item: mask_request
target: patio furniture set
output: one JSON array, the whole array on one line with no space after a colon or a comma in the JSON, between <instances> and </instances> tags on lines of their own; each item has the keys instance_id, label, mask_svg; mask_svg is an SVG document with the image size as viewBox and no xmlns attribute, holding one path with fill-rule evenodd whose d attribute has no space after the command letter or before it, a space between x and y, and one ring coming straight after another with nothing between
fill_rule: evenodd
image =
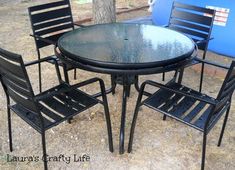
<instances>
[{"instance_id":1,"label":"patio furniture set","mask_svg":"<svg viewBox=\"0 0 235 170\"><path fill-rule=\"evenodd\" d=\"M113 152L112 130L109 109L106 94L112 92L114 95L116 84L123 85L122 108L119 142L119 153L124 154L125 123L127 99L130 94L131 84L139 93L133 117L128 148L128 152L132 152L132 147L135 128L140 107L144 105L163 114L163 120L169 117L196 129L203 133L203 140L201 169L205 168L205 159L207 135L225 112L224 121L219 139L218 146L220 146L228 117L233 93L235 88L235 61L232 62L230 67L224 66L205 60L208 44L211 39L210 34L212 29L215 11L210 9L174 2L169 23L166 27L161 27L144 24L128 23L119 23L101 24L88 26L78 25L80 28L75 29L69 0L64 0L36 6L29 7L29 14L38 56L37 60L28 63L24 63L21 55L0 49L0 79L6 95L8 120L10 151L13 151L11 123L11 110L41 134L42 140L43 156L47 156L46 149L45 131L67 120L69 122L76 115L97 104L103 104L108 134L109 151ZM228 70L227 74L217 97L213 98L202 93L203 72L205 63ZM76 68L99 73L109 74L111 78L111 88L106 90L104 81L99 78L93 78L73 85L69 85L68 71L74 70L74 76L76 80ZM181 84L185 68L195 64L202 64L201 77L199 91L194 90ZM54 63L59 84L50 89L42 92L41 67L42 62ZM165 73L171 71L175 72L173 78L164 85L150 80L145 81L139 86L138 76L152 74ZM39 87L40 93L36 95L33 91L26 68L38 64L39 74ZM83 92L80 88L93 83L99 83L100 92L92 95ZM50 45L54 46L54 55L41 58L40 49ZM150 93L145 90L146 86L156 87L156 92ZM61 75L59 66L62 66L64 73L64 81ZM203 50L203 57L198 56L198 49ZM44 161L44 169L48 169L47 161ZM148 97L142 101L142 95Z\"/></svg>"}]
</instances>

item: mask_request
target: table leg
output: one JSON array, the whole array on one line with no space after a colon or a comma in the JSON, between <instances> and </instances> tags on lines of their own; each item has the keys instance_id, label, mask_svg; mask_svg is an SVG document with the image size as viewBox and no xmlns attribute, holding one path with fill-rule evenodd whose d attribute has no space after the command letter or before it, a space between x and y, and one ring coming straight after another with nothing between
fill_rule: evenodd
<instances>
[{"instance_id":1,"label":"table leg","mask_svg":"<svg viewBox=\"0 0 235 170\"><path fill-rule=\"evenodd\" d=\"M121 124L120 129L120 136L119 140L120 138L119 145L119 153L122 154L124 153L124 143L125 131L125 127L126 111L127 99L128 91L128 87L129 89L128 85L123 85L123 91L122 106Z\"/></svg>"}]
</instances>

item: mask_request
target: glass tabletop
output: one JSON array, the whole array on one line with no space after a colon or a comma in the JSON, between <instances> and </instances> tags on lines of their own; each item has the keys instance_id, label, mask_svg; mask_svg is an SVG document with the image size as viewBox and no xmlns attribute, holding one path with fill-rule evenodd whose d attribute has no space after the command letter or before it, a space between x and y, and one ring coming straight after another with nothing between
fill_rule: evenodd
<instances>
[{"instance_id":1,"label":"glass tabletop","mask_svg":"<svg viewBox=\"0 0 235 170\"><path fill-rule=\"evenodd\" d=\"M145 67L156 66L170 63L171 62L176 62L191 56L194 50L195 46L194 42L186 36L178 32L166 28L149 25L135 24L114 23L112 24L102 24L90 26L84 28L80 28L65 34L59 39L58 44L59 49L68 57L80 62L102 66L113 67L131 68L134 67Z\"/></svg>"}]
</instances>

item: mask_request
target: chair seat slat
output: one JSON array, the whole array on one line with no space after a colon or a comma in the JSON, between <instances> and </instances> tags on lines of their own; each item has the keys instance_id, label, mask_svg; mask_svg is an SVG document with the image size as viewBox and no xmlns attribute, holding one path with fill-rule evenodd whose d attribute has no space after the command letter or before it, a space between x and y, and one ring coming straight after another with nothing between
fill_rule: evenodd
<instances>
[{"instance_id":1,"label":"chair seat slat","mask_svg":"<svg viewBox=\"0 0 235 170\"><path fill-rule=\"evenodd\" d=\"M157 108L163 104L164 104L166 100L170 99L174 94L174 93L167 91L159 90L156 92L143 102L147 105L152 107ZM180 87L179 85L178 87L174 87L177 89L181 88ZM173 86L171 84L167 84L171 87Z\"/></svg>"},{"instance_id":2,"label":"chair seat slat","mask_svg":"<svg viewBox=\"0 0 235 170\"><path fill-rule=\"evenodd\" d=\"M194 103L195 105L196 100L188 97L185 97L182 101L173 107L173 109L168 112L173 115L174 115L174 116L179 118L188 110L193 106Z\"/></svg>"},{"instance_id":3,"label":"chair seat slat","mask_svg":"<svg viewBox=\"0 0 235 170\"><path fill-rule=\"evenodd\" d=\"M68 116L77 112L75 109L70 108L67 106L65 105L67 104L63 104L57 100L52 97L49 97L42 100L42 102L49 108L54 110L60 114L61 114L66 117L67 116Z\"/></svg>"},{"instance_id":4,"label":"chair seat slat","mask_svg":"<svg viewBox=\"0 0 235 170\"><path fill-rule=\"evenodd\" d=\"M165 101L165 104L158 108L159 109L164 111L167 112L170 108L175 106L179 100L183 98L183 96L181 95L175 94L175 96L174 97L169 99L170 100Z\"/></svg>"},{"instance_id":5,"label":"chair seat slat","mask_svg":"<svg viewBox=\"0 0 235 170\"><path fill-rule=\"evenodd\" d=\"M187 122L191 122L194 118L195 117L197 116L200 111L201 113L201 109L202 111L203 109L206 105L206 103L204 102L200 102L193 108L194 109L190 111L183 119L183 121Z\"/></svg>"},{"instance_id":6,"label":"chair seat slat","mask_svg":"<svg viewBox=\"0 0 235 170\"><path fill-rule=\"evenodd\" d=\"M59 115L50 110L46 107L45 107L41 104L39 103L40 110L43 114L47 115L47 116L55 121L59 121L64 117L62 117Z\"/></svg>"},{"instance_id":7,"label":"chair seat slat","mask_svg":"<svg viewBox=\"0 0 235 170\"><path fill-rule=\"evenodd\" d=\"M63 101L71 107L77 109L79 111L83 109L84 107L80 105L79 106L79 101L73 101L71 97L67 96L68 95L58 94L60 95L55 95L55 97L62 101Z\"/></svg>"},{"instance_id":8,"label":"chair seat slat","mask_svg":"<svg viewBox=\"0 0 235 170\"><path fill-rule=\"evenodd\" d=\"M71 91L65 93L73 99L73 100L78 101L79 101L80 104L87 107L92 106L98 103L97 100L96 100L87 94L79 90L74 90L72 91Z\"/></svg>"},{"instance_id":9,"label":"chair seat slat","mask_svg":"<svg viewBox=\"0 0 235 170\"><path fill-rule=\"evenodd\" d=\"M42 127L41 122L39 116L37 116L20 105L18 104L11 106L11 109L20 117L34 128L38 131L41 132ZM52 122L44 117L43 116L43 120L44 126L45 128L49 126Z\"/></svg>"},{"instance_id":10,"label":"chair seat slat","mask_svg":"<svg viewBox=\"0 0 235 170\"><path fill-rule=\"evenodd\" d=\"M193 124L197 127L203 130L205 126L206 121L208 117L212 110L212 106L209 106L203 113Z\"/></svg>"}]
</instances>

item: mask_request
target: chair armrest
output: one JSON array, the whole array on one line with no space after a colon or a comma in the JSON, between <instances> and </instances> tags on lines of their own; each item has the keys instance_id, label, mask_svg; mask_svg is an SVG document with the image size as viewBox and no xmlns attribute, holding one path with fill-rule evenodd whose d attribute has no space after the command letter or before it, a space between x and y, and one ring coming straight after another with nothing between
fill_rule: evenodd
<instances>
[{"instance_id":1,"label":"chair armrest","mask_svg":"<svg viewBox=\"0 0 235 170\"><path fill-rule=\"evenodd\" d=\"M28 62L23 65L27 67L28 66L29 66L40 63L45 62L51 60L55 60L53 61L57 62L57 58L50 56L49 57L41 58L43 59L36 60L29 62Z\"/></svg>"},{"instance_id":2,"label":"chair armrest","mask_svg":"<svg viewBox=\"0 0 235 170\"><path fill-rule=\"evenodd\" d=\"M161 26L167 28L170 26L166 24L164 25Z\"/></svg>"},{"instance_id":3,"label":"chair armrest","mask_svg":"<svg viewBox=\"0 0 235 170\"><path fill-rule=\"evenodd\" d=\"M55 42L50 40L39 36L37 35L33 35L31 34L29 35L35 38L40 40L41 41L45 42L49 44L54 45L57 43Z\"/></svg>"},{"instance_id":4,"label":"chair armrest","mask_svg":"<svg viewBox=\"0 0 235 170\"><path fill-rule=\"evenodd\" d=\"M223 65L222 65L215 62L209 61L210 60L201 59L197 57L196 56L195 60L200 62L201 63L207 64L210 65L217 67L219 67L224 69L228 69L231 67Z\"/></svg>"},{"instance_id":5,"label":"chair armrest","mask_svg":"<svg viewBox=\"0 0 235 170\"><path fill-rule=\"evenodd\" d=\"M212 38L204 40L200 40L195 42L197 45L207 43L211 40L215 39L212 37Z\"/></svg>"},{"instance_id":6,"label":"chair armrest","mask_svg":"<svg viewBox=\"0 0 235 170\"><path fill-rule=\"evenodd\" d=\"M36 96L35 95L35 100L38 101L43 100L43 99L48 97L51 96L58 94L69 92L69 91L77 89L86 85L94 83L98 81L99 81L101 86L101 90L102 94L106 95L105 94L105 89L103 80L99 78L95 77L96 78L92 78L76 84L74 85L70 85L65 82L61 83L64 84L68 87L62 86L61 85L61 84L57 86L52 89L47 90L41 93ZM61 88L63 89L60 89Z\"/></svg>"},{"instance_id":7,"label":"chair armrest","mask_svg":"<svg viewBox=\"0 0 235 170\"><path fill-rule=\"evenodd\" d=\"M194 93L195 94L193 94L189 92L187 93L179 90L173 89L166 85L165 85L149 80L145 81L141 86L141 88L142 92L147 84L153 86L164 89L165 90L173 92L184 96L193 98L200 101L213 105L216 105L217 103L217 101L215 100L206 99L201 96Z\"/></svg>"},{"instance_id":8,"label":"chair armrest","mask_svg":"<svg viewBox=\"0 0 235 170\"><path fill-rule=\"evenodd\" d=\"M81 24L73 23L75 26L78 26L83 28L87 26Z\"/></svg>"},{"instance_id":9,"label":"chair armrest","mask_svg":"<svg viewBox=\"0 0 235 170\"><path fill-rule=\"evenodd\" d=\"M61 74L60 73L59 66L57 60L57 58L50 56L48 57L47 57L37 60L32 61L24 64L25 67L35 65L33 64L37 64L51 60L54 60L55 64L54 63L55 67L57 76L60 83L62 82Z\"/></svg>"}]
</instances>

